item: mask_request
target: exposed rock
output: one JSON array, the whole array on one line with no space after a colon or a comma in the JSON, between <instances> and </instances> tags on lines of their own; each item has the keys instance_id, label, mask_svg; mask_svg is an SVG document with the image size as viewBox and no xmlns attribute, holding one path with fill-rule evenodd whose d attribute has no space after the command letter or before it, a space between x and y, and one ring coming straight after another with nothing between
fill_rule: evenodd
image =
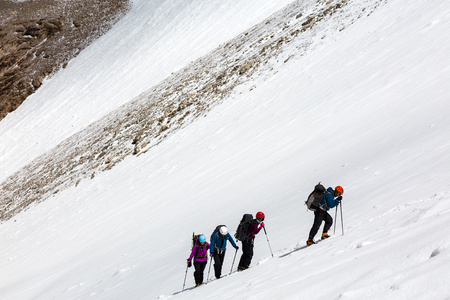
<instances>
[{"instance_id":1,"label":"exposed rock","mask_svg":"<svg viewBox=\"0 0 450 300\"><path fill-rule=\"evenodd\" d=\"M73 0L69 1L53 0L39 0L21 1L1 0L0 6L0 120L15 109L31 94L42 85L43 80L48 76L57 71L89 44L108 30L125 12L129 7L129 0L113 0L109 1L93 0Z\"/></svg>"},{"instance_id":2,"label":"exposed rock","mask_svg":"<svg viewBox=\"0 0 450 300\"><path fill-rule=\"evenodd\" d=\"M239 73L239 75L243 75L245 73L250 69L251 69L254 63L254 61L251 61L246 63L240 68Z\"/></svg>"},{"instance_id":3,"label":"exposed rock","mask_svg":"<svg viewBox=\"0 0 450 300\"><path fill-rule=\"evenodd\" d=\"M35 89L39 88L41 86L44 79L44 77L42 76L35 76L32 80L32 84Z\"/></svg>"},{"instance_id":4,"label":"exposed rock","mask_svg":"<svg viewBox=\"0 0 450 300\"><path fill-rule=\"evenodd\" d=\"M135 145L134 152L133 150L133 155L136 155L140 153L140 149L139 145Z\"/></svg>"},{"instance_id":5,"label":"exposed rock","mask_svg":"<svg viewBox=\"0 0 450 300\"><path fill-rule=\"evenodd\" d=\"M114 158L114 155L110 155L106 158L105 163L106 164L107 164L111 163Z\"/></svg>"}]
</instances>

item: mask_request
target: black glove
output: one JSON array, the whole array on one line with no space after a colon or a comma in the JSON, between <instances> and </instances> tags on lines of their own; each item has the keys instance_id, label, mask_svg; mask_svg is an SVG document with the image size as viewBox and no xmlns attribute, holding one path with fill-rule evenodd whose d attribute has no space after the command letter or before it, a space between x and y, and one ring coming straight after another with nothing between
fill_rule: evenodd
<instances>
[{"instance_id":1,"label":"black glove","mask_svg":"<svg viewBox=\"0 0 450 300\"><path fill-rule=\"evenodd\" d=\"M189 260L187 260L187 265L189 269L192 265L192 262Z\"/></svg>"},{"instance_id":2,"label":"black glove","mask_svg":"<svg viewBox=\"0 0 450 300\"><path fill-rule=\"evenodd\" d=\"M237 246L233 247L237 250L240 248Z\"/></svg>"},{"instance_id":3,"label":"black glove","mask_svg":"<svg viewBox=\"0 0 450 300\"><path fill-rule=\"evenodd\" d=\"M338 200L340 203L342 199L342 196L340 196L335 199Z\"/></svg>"}]
</instances>

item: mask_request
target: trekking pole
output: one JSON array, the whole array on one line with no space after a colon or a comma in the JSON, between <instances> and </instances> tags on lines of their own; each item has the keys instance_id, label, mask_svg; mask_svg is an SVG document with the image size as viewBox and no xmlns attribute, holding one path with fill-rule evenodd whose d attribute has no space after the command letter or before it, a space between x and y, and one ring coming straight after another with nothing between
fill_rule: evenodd
<instances>
[{"instance_id":1,"label":"trekking pole","mask_svg":"<svg viewBox=\"0 0 450 300\"><path fill-rule=\"evenodd\" d=\"M230 276L231 275L233 268L233 267L237 253L238 249L236 249L236 250L232 264L230 272Z\"/></svg>"},{"instance_id":2,"label":"trekking pole","mask_svg":"<svg viewBox=\"0 0 450 300\"><path fill-rule=\"evenodd\" d=\"M272 257L273 259L274 257L270 243L268 237L265 227L265 226L263 227L266 237L270 250Z\"/></svg>"},{"instance_id":3,"label":"trekking pole","mask_svg":"<svg viewBox=\"0 0 450 300\"><path fill-rule=\"evenodd\" d=\"M342 207L342 203L340 200L340 205L341 217L342 231L342 235L344 235L344 231L343 218Z\"/></svg>"},{"instance_id":4,"label":"trekking pole","mask_svg":"<svg viewBox=\"0 0 450 300\"><path fill-rule=\"evenodd\" d=\"M211 268L211 264L212 264L213 257L211 257L210 260L209 269L207 279L207 283L209 280L210 272Z\"/></svg>"},{"instance_id":5,"label":"trekking pole","mask_svg":"<svg viewBox=\"0 0 450 300\"><path fill-rule=\"evenodd\" d=\"M186 280L188 271L188 267L187 265L186 269L184 281L182 291L184 291Z\"/></svg>"},{"instance_id":6,"label":"trekking pole","mask_svg":"<svg viewBox=\"0 0 450 300\"><path fill-rule=\"evenodd\" d=\"M334 220L334 231L333 235L335 235L336 231L336 227L337 215L337 211L338 209L336 205L335 217Z\"/></svg>"}]
</instances>

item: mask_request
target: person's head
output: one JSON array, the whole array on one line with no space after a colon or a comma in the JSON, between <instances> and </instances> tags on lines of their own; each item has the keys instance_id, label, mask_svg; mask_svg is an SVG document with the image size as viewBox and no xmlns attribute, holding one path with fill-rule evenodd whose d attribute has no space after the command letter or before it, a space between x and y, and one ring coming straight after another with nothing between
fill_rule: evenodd
<instances>
[{"instance_id":1,"label":"person's head","mask_svg":"<svg viewBox=\"0 0 450 300\"><path fill-rule=\"evenodd\" d=\"M221 228L220 226L219 233L223 236L224 236L228 234L228 230L226 226L222 226Z\"/></svg>"},{"instance_id":2,"label":"person's head","mask_svg":"<svg viewBox=\"0 0 450 300\"><path fill-rule=\"evenodd\" d=\"M344 193L344 189L340 186L336 186L334 192L334 196L336 197L340 196Z\"/></svg>"},{"instance_id":3,"label":"person's head","mask_svg":"<svg viewBox=\"0 0 450 300\"><path fill-rule=\"evenodd\" d=\"M260 222L264 221L265 217L264 213L262 212L258 212L256 215L256 219Z\"/></svg>"},{"instance_id":4,"label":"person's head","mask_svg":"<svg viewBox=\"0 0 450 300\"><path fill-rule=\"evenodd\" d=\"M201 244L202 242L202 244L206 242L206 237L204 235L200 235L199 239L198 239Z\"/></svg>"}]
</instances>

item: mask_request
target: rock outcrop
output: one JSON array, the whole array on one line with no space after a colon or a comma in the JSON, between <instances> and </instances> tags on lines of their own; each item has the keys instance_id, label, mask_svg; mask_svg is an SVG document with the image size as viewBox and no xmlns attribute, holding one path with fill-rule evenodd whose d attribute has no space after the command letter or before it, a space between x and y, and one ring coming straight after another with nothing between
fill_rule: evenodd
<instances>
[{"instance_id":1,"label":"rock outcrop","mask_svg":"<svg viewBox=\"0 0 450 300\"><path fill-rule=\"evenodd\" d=\"M41 86L44 79L65 66L69 60L75 56L95 39L105 33L126 11L129 7L129 0L112 0L108 1L92 0L74 0L70 1L46 0L32 0L22 2L5 0L0 2L0 120L13 111L30 95Z\"/></svg>"}]
</instances>

